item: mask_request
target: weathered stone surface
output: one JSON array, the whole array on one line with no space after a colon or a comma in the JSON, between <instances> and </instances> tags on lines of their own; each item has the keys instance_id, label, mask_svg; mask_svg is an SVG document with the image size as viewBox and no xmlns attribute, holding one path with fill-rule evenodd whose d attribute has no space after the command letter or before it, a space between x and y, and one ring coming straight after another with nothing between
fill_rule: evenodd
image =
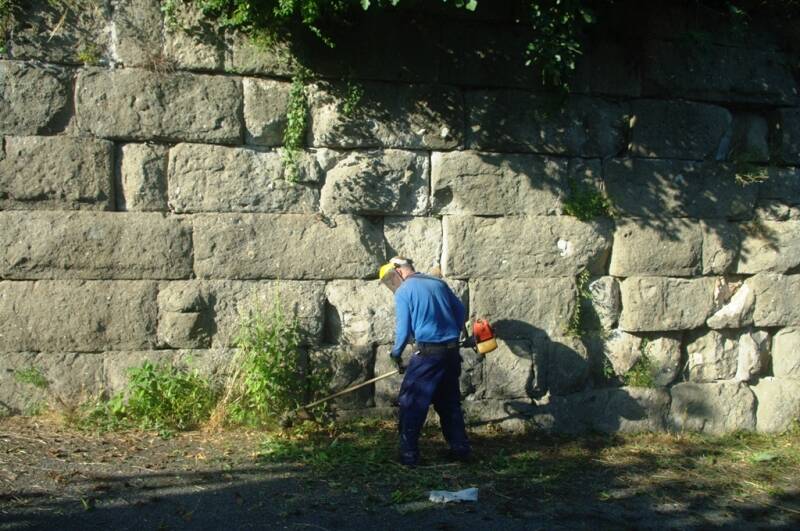
<instances>
[{"instance_id":1,"label":"weathered stone surface","mask_svg":"<svg viewBox=\"0 0 800 531\"><path fill-rule=\"evenodd\" d=\"M773 338L772 351L772 366L773 372L776 377L791 378L800 380L800 328L794 327L787 327L777 332Z\"/></svg>"},{"instance_id":2,"label":"weathered stone surface","mask_svg":"<svg viewBox=\"0 0 800 531\"><path fill-rule=\"evenodd\" d=\"M247 279L268 278L299 279L369 278L375 276L383 258L383 244L380 228L361 218L346 216L327 218L311 215L279 215L269 214L213 215L194 216L195 273L202 278L224 278Z\"/></svg>"},{"instance_id":3,"label":"weathered stone surface","mask_svg":"<svg viewBox=\"0 0 800 531\"><path fill-rule=\"evenodd\" d=\"M384 236L387 246L387 256L403 256L413 259L415 268L420 272L436 274L441 272L442 236L442 228L441 221L435 218L427 217L394 217L386 216L384 220Z\"/></svg>"},{"instance_id":4,"label":"weathered stone surface","mask_svg":"<svg viewBox=\"0 0 800 531\"><path fill-rule=\"evenodd\" d=\"M800 275L783 275L768 273L763 273L750 278L746 282L753 290L756 299L753 317L754 324L759 327L800 325L800 307L797 303L800 298Z\"/></svg>"},{"instance_id":5,"label":"weathered stone surface","mask_svg":"<svg viewBox=\"0 0 800 531\"><path fill-rule=\"evenodd\" d=\"M563 102L556 96L509 90L486 92L482 91L468 92L466 98L468 117L467 148L488 151L530 152L588 157L607 157L617 154L624 147L627 111L624 106L585 96L573 96Z\"/></svg>"},{"instance_id":6,"label":"weathered stone surface","mask_svg":"<svg viewBox=\"0 0 800 531\"><path fill-rule=\"evenodd\" d=\"M744 282L736 291L729 301L713 315L707 320L707 324L711 329L740 328L753 324L753 313L755 301L755 295L750 285Z\"/></svg>"},{"instance_id":7,"label":"weathered stone surface","mask_svg":"<svg viewBox=\"0 0 800 531\"><path fill-rule=\"evenodd\" d=\"M762 331L747 331L743 333L736 331L718 331L713 330L700 334L694 334L694 339L690 338L687 347L689 380L696 382L708 382L716 380L726 380L747 381L753 376L758 375L766 365L769 354L769 337L767 333Z\"/></svg>"},{"instance_id":8,"label":"weathered stone surface","mask_svg":"<svg viewBox=\"0 0 800 531\"><path fill-rule=\"evenodd\" d=\"M540 410L530 399L518 399L490 400L467 400L462 403L462 408L467 425L485 426L488 422L494 427L510 433L524 433L533 428L549 428L544 426L551 418L542 421L534 415ZM559 415L559 419L564 418Z\"/></svg>"},{"instance_id":9,"label":"weathered stone surface","mask_svg":"<svg viewBox=\"0 0 800 531\"><path fill-rule=\"evenodd\" d=\"M0 281L0 322L4 323L0 341L0 352L38 351L88 351L93 352L118 349L142 349L154 346L157 318L156 296L157 286L153 281L34 281Z\"/></svg>"},{"instance_id":10,"label":"weathered stone surface","mask_svg":"<svg viewBox=\"0 0 800 531\"><path fill-rule=\"evenodd\" d=\"M756 430L760 432L777 433L790 429L794 421L800 419L800 380L786 380L778 378L763 378L750 388L756 398L758 405L756 413Z\"/></svg>"},{"instance_id":11,"label":"weathered stone surface","mask_svg":"<svg viewBox=\"0 0 800 531\"><path fill-rule=\"evenodd\" d=\"M28 414L47 406L62 408L66 405L76 406L97 395L103 390L103 370L102 355L94 353L89 354L53 352L7 352L0 357L0 409L12 414ZM44 380L40 386L24 381L24 375L31 374L40 375Z\"/></svg>"},{"instance_id":12,"label":"weathered stone surface","mask_svg":"<svg viewBox=\"0 0 800 531\"><path fill-rule=\"evenodd\" d=\"M371 347L357 346L348 346L347 348L339 347L330 347L310 352L310 363L311 371L322 371L329 376L328 394L334 393L372 378L375 361L375 353ZM369 385L363 388L336 399L332 402L337 409L355 409L374 406L373 391Z\"/></svg>"},{"instance_id":13,"label":"weathered stone surface","mask_svg":"<svg viewBox=\"0 0 800 531\"><path fill-rule=\"evenodd\" d=\"M618 324L622 330L631 332L640 331L664 331L696 328L703 325L715 308L714 295L715 279L708 277L693 279L682 279L658 277L632 277L621 281L622 311Z\"/></svg>"},{"instance_id":14,"label":"weathered stone surface","mask_svg":"<svg viewBox=\"0 0 800 531\"><path fill-rule=\"evenodd\" d=\"M270 146L278 146L283 144L283 137L286 127L291 83L262 79L246 78L242 80L244 96L244 117L246 129L246 142L250 144Z\"/></svg>"},{"instance_id":15,"label":"weathered stone surface","mask_svg":"<svg viewBox=\"0 0 800 531\"><path fill-rule=\"evenodd\" d=\"M229 31L225 36L223 61L225 71L246 74L281 76L290 77L294 72L292 68L293 52L289 43L277 41L266 47L255 42L251 36L239 31ZM210 36L204 40L205 45L202 49L207 55L211 56L212 52L219 54L220 48L218 41L216 49L212 46L216 39ZM212 56L217 59L219 55Z\"/></svg>"},{"instance_id":16,"label":"weathered stone surface","mask_svg":"<svg viewBox=\"0 0 800 531\"><path fill-rule=\"evenodd\" d=\"M168 150L165 146L150 144L126 144L118 151L120 158L116 195L117 210L126 211L167 211L167 182Z\"/></svg>"},{"instance_id":17,"label":"weathered stone surface","mask_svg":"<svg viewBox=\"0 0 800 531\"><path fill-rule=\"evenodd\" d=\"M756 427L756 402L755 397L746 384L730 382L702 383L687 383L678 383L670 389L672 400L670 411L670 426L677 431L695 431L713 435L721 435L740 430L753 431Z\"/></svg>"},{"instance_id":18,"label":"weathered stone surface","mask_svg":"<svg viewBox=\"0 0 800 531\"><path fill-rule=\"evenodd\" d=\"M628 147L632 155L644 157L704 160L717 158L724 137L731 134L733 118L730 112L722 107L698 103L660 100L636 100L631 107L631 139Z\"/></svg>"},{"instance_id":19,"label":"weathered stone surface","mask_svg":"<svg viewBox=\"0 0 800 531\"><path fill-rule=\"evenodd\" d=\"M547 367L546 372L547 388L552 395L564 395L581 390L586 384L589 374L589 353L580 339L573 337L555 337L551 338L540 336L533 344L534 351L542 350L546 352Z\"/></svg>"},{"instance_id":20,"label":"weathered stone surface","mask_svg":"<svg viewBox=\"0 0 800 531\"><path fill-rule=\"evenodd\" d=\"M429 163L427 157L415 152L389 149L381 151L352 152L338 161L334 167L327 172L326 180L321 192L321 207L324 212L333 214L344 213L405 215L419 215L427 212L429 199Z\"/></svg>"},{"instance_id":21,"label":"weathered stone surface","mask_svg":"<svg viewBox=\"0 0 800 531\"><path fill-rule=\"evenodd\" d=\"M649 275L654 276L693 276L699 274L702 268L703 232L702 226L697 222L679 219L672 219L654 222L649 219L617 219L609 271L611 275L624 277Z\"/></svg>"},{"instance_id":22,"label":"weathered stone surface","mask_svg":"<svg viewBox=\"0 0 800 531\"><path fill-rule=\"evenodd\" d=\"M159 314L158 335L160 344L172 348L198 348L234 346L240 325L250 311L256 310L268 316L272 315L276 304L280 304L280 310L286 318L296 317L301 330L302 344L317 344L321 342L324 325L324 282L268 281L200 280L190 280L163 285L158 295Z\"/></svg>"},{"instance_id":23,"label":"weathered stone surface","mask_svg":"<svg viewBox=\"0 0 800 531\"><path fill-rule=\"evenodd\" d=\"M601 170L599 161L572 159L510 154L506 155L468 151L445 152L435 152L432 156L432 206L435 213L444 214L501 215L517 214L544 215L562 214L565 200L570 194L570 179L579 182L599 180Z\"/></svg>"},{"instance_id":24,"label":"weathered stone surface","mask_svg":"<svg viewBox=\"0 0 800 531\"><path fill-rule=\"evenodd\" d=\"M643 76L643 93L649 95L664 95L709 101L732 102L752 102L776 104L786 104L797 100L798 90L788 67L789 63L782 54L770 51L710 44L706 46L676 46L675 42L652 40L645 44L645 62Z\"/></svg>"},{"instance_id":25,"label":"weathered stone surface","mask_svg":"<svg viewBox=\"0 0 800 531\"><path fill-rule=\"evenodd\" d=\"M508 338L512 337L532 339L539 335L545 334L558 336L563 334L577 303L576 283L573 277L564 278L475 280L470 281L470 307L473 314L488 319L501 337Z\"/></svg>"},{"instance_id":26,"label":"weathered stone surface","mask_svg":"<svg viewBox=\"0 0 800 531\"><path fill-rule=\"evenodd\" d=\"M742 235L738 225L722 220L701 220L703 231L702 261L703 263L703 275L716 274L724 274L732 272L738 259Z\"/></svg>"},{"instance_id":27,"label":"weathered stone surface","mask_svg":"<svg viewBox=\"0 0 800 531\"><path fill-rule=\"evenodd\" d=\"M607 192L616 210L626 216L641 218L665 216L707 219L713 218L747 219L751 217L756 197L756 187L743 187L735 182L733 166L714 162L689 162L676 160L612 159L607 162L604 169L604 176Z\"/></svg>"},{"instance_id":28,"label":"weathered stone surface","mask_svg":"<svg viewBox=\"0 0 800 531\"><path fill-rule=\"evenodd\" d=\"M165 218L158 214L133 214L70 212L0 212L0 247L6 249L0 261L0 276L11 279L60 278L105 279L165 279L188 278L192 272L191 231L175 218Z\"/></svg>"},{"instance_id":29,"label":"weathered stone surface","mask_svg":"<svg viewBox=\"0 0 800 531\"><path fill-rule=\"evenodd\" d=\"M800 168L792 167L788 168L774 167L768 168L768 178L764 181L758 184L758 198L765 199L779 200L791 205L796 205L800 204Z\"/></svg>"},{"instance_id":30,"label":"weathered stone surface","mask_svg":"<svg viewBox=\"0 0 800 531\"><path fill-rule=\"evenodd\" d=\"M678 375L681 367L681 354L682 332L676 333L667 333L656 336L647 336L647 342L643 349L644 353L650 361L651 371L655 386L666 386L672 383Z\"/></svg>"},{"instance_id":31,"label":"weathered stone surface","mask_svg":"<svg viewBox=\"0 0 800 531\"><path fill-rule=\"evenodd\" d=\"M756 220L783 221L800 221L800 207L788 205L782 201L774 200L759 200L756 205L754 216Z\"/></svg>"},{"instance_id":32,"label":"weathered stone surface","mask_svg":"<svg viewBox=\"0 0 800 531\"><path fill-rule=\"evenodd\" d=\"M325 290L327 303L328 341L339 343L358 345L389 344L393 342L395 326L394 317L394 302L392 293L376 280L367 281L351 280L337 280L327 284Z\"/></svg>"},{"instance_id":33,"label":"weathered stone surface","mask_svg":"<svg viewBox=\"0 0 800 531\"><path fill-rule=\"evenodd\" d=\"M81 52L89 51L98 56L99 62L106 62L111 41L108 4L104 2L76 8L64 9L62 5L44 0L36 0L26 3L19 23L15 29L10 43L11 57L22 60L30 59L59 64L79 64L83 62L80 58Z\"/></svg>"},{"instance_id":34,"label":"weathered stone surface","mask_svg":"<svg viewBox=\"0 0 800 531\"><path fill-rule=\"evenodd\" d=\"M590 281L588 288L590 299L588 300L590 315L596 318L599 330L611 330L618 321L621 310L619 283L614 277L606 276Z\"/></svg>"},{"instance_id":35,"label":"weathered stone surface","mask_svg":"<svg viewBox=\"0 0 800 531\"><path fill-rule=\"evenodd\" d=\"M115 61L120 62L126 67L139 66L154 68L162 58L160 57L163 41L162 30L163 26L162 15L159 2L151 0L117 0L112 3L113 7L111 21L113 25L112 35L113 41L112 56Z\"/></svg>"},{"instance_id":36,"label":"weathered stone surface","mask_svg":"<svg viewBox=\"0 0 800 531\"><path fill-rule=\"evenodd\" d=\"M69 102L70 94L66 75L61 69L54 67L41 67L25 63L0 60L0 109L0 134L33 135L54 130L60 127L59 119Z\"/></svg>"},{"instance_id":37,"label":"weathered stone surface","mask_svg":"<svg viewBox=\"0 0 800 531\"><path fill-rule=\"evenodd\" d=\"M616 376L623 376L629 372L639 360L642 356L642 339L635 335L627 333L618 329L612 331L603 343L603 348L605 356L610 362Z\"/></svg>"},{"instance_id":38,"label":"weathered stone surface","mask_svg":"<svg viewBox=\"0 0 800 531\"><path fill-rule=\"evenodd\" d=\"M544 371L546 367L546 358L547 352L541 350L533 351L529 341L507 341L498 340L498 349L486 355L484 360L483 375L485 390L485 397L491 399L504 399L525 398L543 394L544 390Z\"/></svg>"},{"instance_id":39,"label":"weathered stone surface","mask_svg":"<svg viewBox=\"0 0 800 531\"><path fill-rule=\"evenodd\" d=\"M772 147L773 155L776 159L786 164L800 164L800 109L793 108L791 109L782 109L775 111L773 118L773 124L771 134L773 145Z\"/></svg>"},{"instance_id":40,"label":"weathered stone surface","mask_svg":"<svg viewBox=\"0 0 800 531\"><path fill-rule=\"evenodd\" d=\"M753 162L764 163L769 160L769 147L768 143L769 125L767 121L763 116L753 113L738 113L734 115L733 135L730 141L730 147L727 160L742 162ZM719 155L725 155L722 149ZM724 141L722 147L724 148Z\"/></svg>"},{"instance_id":41,"label":"weathered stone surface","mask_svg":"<svg viewBox=\"0 0 800 531\"><path fill-rule=\"evenodd\" d=\"M208 20L202 13L198 7L191 3L180 2L173 4L176 23L174 27L169 24L164 24L164 58L167 63L183 70L219 71L223 69L225 58L225 42L218 32L213 21Z\"/></svg>"},{"instance_id":42,"label":"weathered stone surface","mask_svg":"<svg viewBox=\"0 0 800 531\"><path fill-rule=\"evenodd\" d=\"M169 151L169 205L177 213L204 212L257 212L280 213L315 213L319 200L319 191L308 183L313 183L321 178L322 173L329 163L325 151L304 153L305 161L298 173L298 183L288 182L285 177L287 169L279 152L196 144L179 144Z\"/></svg>"},{"instance_id":43,"label":"weathered stone surface","mask_svg":"<svg viewBox=\"0 0 800 531\"><path fill-rule=\"evenodd\" d=\"M486 355L482 355L470 348L460 348L460 354L462 361L462 368L459 380L461 396L469 400L474 400L484 397L486 388L484 380Z\"/></svg>"},{"instance_id":44,"label":"weathered stone surface","mask_svg":"<svg viewBox=\"0 0 800 531\"><path fill-rule=\"evenodd\" d=\"M569 77L570 91L574 93L587 93L595 95L608 95L634 97L640 97L642 88L640 75L636 68L631 68L634 51L622 42L600 41L591 41L582 49L583 53L577 57L575 72ZM513 71L527 70L514 67Z\"/></svg>"},{"instance_id":45,"label":"weathered stone surface","mask_svg":"<svg viewBox=\"0 0 800 531\"><path fill-rule=\"evenodd\" d=\"M320 84L312 88L309 95L310 119L309 143L314 146L351 148L356 147L378 147L416 149L451 149L461 145L463 136L462 107L461 95L456 89L439 85L421 85L405 86L376 84L364 84L364 92L355 111L348 116L342 108L346 92L345 85L332 86Z\"/></svg>"},{"instance_id":46,"label":"weathered stone surface","mask_svg":"<svg viewBox=\"0 0 800 531\"><path fill-rule=\"evenodd\" d=\"M782 222L759 220L760 221L743 225L742 230L743 235L738 263L735 271L740 274L754 274L762 272L786 272L800 266L800 221L786 221Z\"/></svg>"},{"instance_id":47,"label":"weathered stone surface","mask_svg":"<svg viewBox=\"0 0 800 531\"><path fill-rule=\"evenodd\" d=\"M242 98L240 82L233 78L182 73L160 74L145 70L125 69L114 71L92 70L81 72L78 77L76 91L76 107L79 127L83 130L104 138L142 140L197 141L216 143L241 143L243 126L240 117Z\"/></svg>"},{"instance_id":48,"label":"weathered stone surface","mask_svg":"<svg viewBox=\"0 0 800 531\"><path fill-rule=\"evenodd\" d=\"M611 225L603 221L593 222L582 222L570 216L540 216L497 218L485 218L466 216L444 216L443 221L444 246L443 261L445 275L461 278L519 278L573 276L585 269L595 272L602 272L611 246Z\"/></svg>"},{"instance_id":49,"label":"weathered stone surface","mask_svg":"<svg viewBox=\"0 0 800 531\"><path fill-rule=\"evenodd\" d=\"M627 433L660 432L665 430L670 407L670 397L667 390L632 387L625 387L616 389L603 389L589 392L583 402L588 408L588 422L592 430L607 433L614 433L618 432ZM586 400L590 398L595 400Z\"/></svg>"},{"instance_id":50,"label":"weathered stone surface","mask_svg":"<svg viewBox=\"0 0 800 531\"><path fill-rule=\"evenodd\" d=\"M108 141L60 137L6 137L5 142L5 157L0 157L0 209L76 209L109 210L113 207L113 145Z\"/></svg>"}]
</instances>

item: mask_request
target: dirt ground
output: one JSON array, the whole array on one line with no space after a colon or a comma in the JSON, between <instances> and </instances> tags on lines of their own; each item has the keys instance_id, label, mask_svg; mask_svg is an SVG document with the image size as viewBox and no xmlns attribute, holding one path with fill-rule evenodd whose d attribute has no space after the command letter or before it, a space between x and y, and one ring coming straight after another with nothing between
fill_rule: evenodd
<instances>
[{"instance_id":1,"label":"dirt ground","mask_svg":"<svg viewBox=\"0 0 800 531\"><path fill-rule=\"evenodd\" d=\"M262 457L264 434L255 432L183 433L168 439L139 432L92 434L73 430L52 419L15 417L0 420L0 529L242 529L253 528L323 530L388 529L402 528L446 530L511 529L800 529L800 486L797 469L777 471L768 485L749 475L761 464L747 464L743 478L726 478L725 487L713 493L703 481L704 470L692 470L694 456L674 455L661 463L630 440L595 439L567 442L474 436L476 462L469 465L450 463L435 457L435 441L428 441L422 451L433 456L418 471L410 472L390 462L381 467L382 481L324 473L306 463L265 461ZM427 492L406 488L413 477L424 477L427 485L439 482L443 491L471 485L479 488L479 502L441 505L427 502ZM514 471L530 461L512 461L503 447L537 446L535 466L522 476ZM698 466L716 466L712 456L697 454ZM749 482L758 487L736 487L737 482Z\"/></svg>"}]
</instances>

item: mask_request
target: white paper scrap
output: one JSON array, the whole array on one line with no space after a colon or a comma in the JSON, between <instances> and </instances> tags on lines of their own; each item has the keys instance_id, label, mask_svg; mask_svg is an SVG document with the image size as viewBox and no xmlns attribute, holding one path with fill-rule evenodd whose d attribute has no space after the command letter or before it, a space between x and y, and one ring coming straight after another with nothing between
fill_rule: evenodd
<instances>
[{"instance_id":1,"label":"white paper scrap","mask_svg":"<svg viewBox=\"0 0 800 531\"><path fill-rule=\"evenodd\" d=\"M478 498L478 488L468 488L458 491L430 491L429 496L429 501L436 503L444 503L455 502L470 501L477 502Z\"/></svg>"}]
</instances>

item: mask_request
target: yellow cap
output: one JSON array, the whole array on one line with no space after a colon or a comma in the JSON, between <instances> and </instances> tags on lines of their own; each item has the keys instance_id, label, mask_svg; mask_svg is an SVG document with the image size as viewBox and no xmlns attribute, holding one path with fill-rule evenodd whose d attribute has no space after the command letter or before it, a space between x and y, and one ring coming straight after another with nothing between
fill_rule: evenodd
<instances>
[{"instance_id":1,"label":"yellow cap","mask_svg":"<svg viewBox=\"0 0 800 531\"><path fill-rule=\"evenodd\" d=\"M394 270L396 266L392 263L388 263L380 267L379 272L379 279L382 280L385 275L390 271Z\"/></svg>"}]
</instances>

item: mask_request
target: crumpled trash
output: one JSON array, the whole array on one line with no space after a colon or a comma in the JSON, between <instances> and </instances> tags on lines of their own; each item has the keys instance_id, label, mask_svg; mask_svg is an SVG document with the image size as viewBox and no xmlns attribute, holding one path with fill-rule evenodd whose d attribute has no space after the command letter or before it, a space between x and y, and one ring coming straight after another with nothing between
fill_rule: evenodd
<instances>
[{"instance_id":1,"label":"crumpled trash","mask_svg":"<svg viewBox=\"0 0 800 531\"><path fill-rule=\"evenodd\" d=\"M469 488L458 491L430 491L429 496L429 501L436 503L463 502L466 501L477 502L478 498L478 488Z\"/></svg>"}]
</instances>

